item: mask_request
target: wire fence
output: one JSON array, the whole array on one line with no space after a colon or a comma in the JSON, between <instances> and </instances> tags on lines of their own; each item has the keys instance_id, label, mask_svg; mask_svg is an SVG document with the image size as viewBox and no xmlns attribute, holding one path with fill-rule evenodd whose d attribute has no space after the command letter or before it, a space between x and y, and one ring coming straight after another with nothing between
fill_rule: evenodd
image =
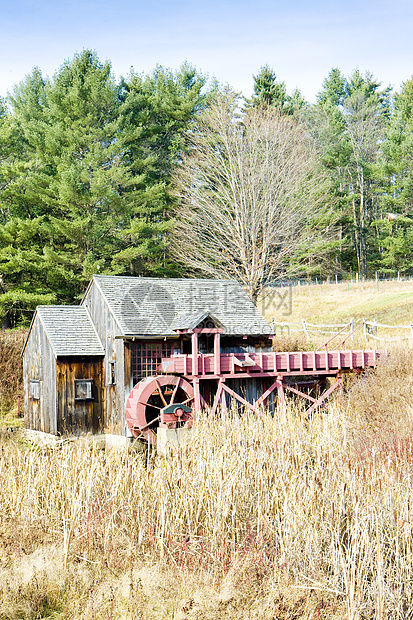
<instances>
[{"instance_id":1,"label":"wire fence","mask_svg":"<svg viewBox=\"0 0 413 620\"><path fill-rule=\"evenodd\" d=\"M282 336L300 333L304 333L308 341L312 339L312 335L333 335L339 332L346 336L352 340L354 339L354 333L357 329L354 325L354 319L342 324L314 324L309 322L302 318L300 322L280 322L273 320L271 322L274 334ZM413 345L413 324L412 320L408 325L392 325L380 323L375 318L371 321L365 319L358 325L362 324L364 337L367 343L371 339L383 342L394 342L410 340ZM398 335L405 330L406 336ZM390 334L398 332L395 338Z\"/></svg>"},{"instance_id":2,"label":"wire fence","mask_svg":"<svg viewBox=\"0 0 413 620\"><path fill-rule=\"evenodd\" d=\"M320 278L316 277L312 278L298 278L278 280L274 281L270 286L273 288L281 287L282 288L287 287L308 286L321 286L336 284L345 284L349 285L354 284L376 284L382 282L404 282L413 281L413 274L401 275L399 271L394 274L382 274L377 272L374 278L360 279L357 273L353 275L346 275L338 274L324 278Z\"/></svg>"}]
</instances>

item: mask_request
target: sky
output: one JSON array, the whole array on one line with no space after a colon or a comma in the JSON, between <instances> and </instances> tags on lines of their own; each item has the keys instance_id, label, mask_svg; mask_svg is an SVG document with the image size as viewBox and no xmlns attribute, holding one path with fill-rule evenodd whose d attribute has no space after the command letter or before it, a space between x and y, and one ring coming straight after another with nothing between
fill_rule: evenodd
<instances>
[{"instance_id":1,"label":"sky","mask_svg":"<svg viewBox=\"0 0 413 620\"><path fill-rule=\"evenodd\" d=\"M409 0L247 0L118 0L118 4L112 0L0 0L0 96L4 96L37 65L45 76L52 77L63 62L86 48L96 51L101 61L110 60L116 78L127 76L132 66L135 72L150 73L157 63L177 71L185 60L211 78L215 78L248 96L252 93L254 75L266 64L273 68L279 80L285 82L289 94L297 87L309 102L314 102L325 78L333 67L338 67L347 77L356 67L363 73L369 71L385 86L390 85L396 90L413 75L413 1Z\"/></svg>"}]
</instances>

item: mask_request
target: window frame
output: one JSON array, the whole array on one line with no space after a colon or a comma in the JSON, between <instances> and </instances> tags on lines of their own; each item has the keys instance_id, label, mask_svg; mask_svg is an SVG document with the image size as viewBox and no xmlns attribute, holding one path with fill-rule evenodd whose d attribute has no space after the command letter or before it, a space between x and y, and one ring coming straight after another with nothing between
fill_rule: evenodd
<instances>
[{"instance_id":1,"label":"window frame","mask_svg":"<svg viewBox=\"0 0 413 620\"><path fill-rule=\"evenodd\" d=\"M29 382L29 399L36 401L40 401L40 380L36 379L30 379Z\"/></svg>"},{"instance_id":2,"label":"window frame","mask_svg":"<svg viewBox=\"0 0 413 620\"><path fill-rule=\"evenodd\" d=\"M94 401L94 392L93 379L74 379L74 401ZM82 383L88 386L87 395L85 396L81 395L81 396L77 395L77 389Z\"/></svg>"}]
</instances>

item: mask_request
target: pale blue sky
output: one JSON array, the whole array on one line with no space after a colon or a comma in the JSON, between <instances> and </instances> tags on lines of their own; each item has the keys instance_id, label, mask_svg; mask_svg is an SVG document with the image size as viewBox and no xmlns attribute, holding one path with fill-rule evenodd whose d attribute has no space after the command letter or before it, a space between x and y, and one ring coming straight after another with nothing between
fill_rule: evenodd
<instances>
[{"instance_id":1,"label":"pale blue sky","mask_svg":"<svg viewBox=\"0 0 413 620\"><path fill-rule=\"evenodd\" d=\"M413 75L413 0L351 0L344 2L329 0L254 0L212 0L208 1L124 0L119 3L93 0L0 0L0 95L4 95L37 65L45 75L52 76L63 61L85 48L95 49L101 60L111 60L115 76L126 75L132 65L136 72L149 72L158 63L176 70L186 59L199 69L249 96L252 90L252 76L265 63L274 68L278 78L286 82L288 93L298 87L309 101L313 101L330 69L337 66L347 75L355 68L371 71L382 84L397 88Z\"/></svg>"}]
</instances>

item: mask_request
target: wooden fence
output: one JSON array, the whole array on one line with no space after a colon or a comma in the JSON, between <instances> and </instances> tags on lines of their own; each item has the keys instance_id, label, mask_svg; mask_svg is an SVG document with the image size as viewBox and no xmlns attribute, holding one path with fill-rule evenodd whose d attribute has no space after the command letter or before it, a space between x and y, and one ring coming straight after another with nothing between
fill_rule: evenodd
<instances>
[{"instance_id":1,"label":"wooden fence","mask_svg":"<svg viewBox=\"0 0 413 620\"><path fill-rule=\"evenodd\" d=\"M304 333L308 341L311 340L312 335L333 335L340 332L352 340L354 339L354 333L358 328L353 319L344 324L314 324L309 322L302 318L300 322L278 322L274 320L271 321L273 329L274 335L291 335L291 333ZM364 337L367 343L371 339L383 342L393 342L411 340L413 344L413 321L406 325L390 325L381 323L374 319L371 321L365 319L357 325L360 327L362 325ZM396 336L392 337L395 331L398 332ZM400 336L400 332L407 334Z\"/></svg>"}]
</instances>

